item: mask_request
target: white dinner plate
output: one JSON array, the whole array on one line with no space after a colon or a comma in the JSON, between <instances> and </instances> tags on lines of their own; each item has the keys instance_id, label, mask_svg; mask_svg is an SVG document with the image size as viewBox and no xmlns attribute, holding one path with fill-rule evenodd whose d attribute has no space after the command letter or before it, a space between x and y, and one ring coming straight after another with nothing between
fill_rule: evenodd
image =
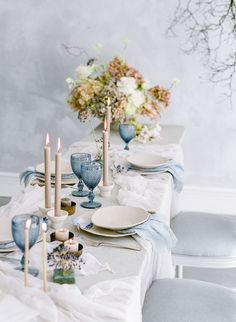
<instances>
[{"instance_id":1,"label":"white dinner plate","mask_svg":"<svg viewBox=\"0 0 236 322\"><path fill-rule=\"evenodd\" d=\"M69 175L73 174L73 172L71 166L69 162L62 161L61 164L61 169L62 175ZM44 167L44 163L42 163L36 166L36 171L37 171L44 174L45 172ZM50 167L51 175L54 176L55 176L55 162L53 161L50 162Z\"/></svg>"},{"instance_id":2,"label":"white dinner plate","mask_svg":"<svg viewBox=\"0 0 236 322\"><path fill-rule=\"evenodd\" d=\"M80 214L78 221L76 225L78 230L80 229L86 232L90 233L94 235L106 237L118 238L128 236L134 235L136 233L121 233L114 231L98 227L91 223L91 213L85 213L81 215Z\"/></svg>"},{"instance_id":3,"label":"white dinner plate","mask_svg":"<svg viewBox=\"0 0 236 322\"><path fill-rule=\"evenodd\" d=\"M111 230L119 230L131 228L138 225L143 223L148 220L149 216L148 212L141 208L134 207L128 206L111 206L105 207L99 209L95 211L91 218L91 221L95 226Z\"/></svg>"},{"instance_id":4,"label":"white dinner plate","mask_svg":"<svg viewBox=\"0 0 236 322\"><path fill-rule=\"evenodd\" d=\"M154 154L133 154L127 158L127 161L132 165L143 169L145 168L150 169L155 168L161 165L163 165L170 161L168 158Z\"/></svg>"}]
</instances>

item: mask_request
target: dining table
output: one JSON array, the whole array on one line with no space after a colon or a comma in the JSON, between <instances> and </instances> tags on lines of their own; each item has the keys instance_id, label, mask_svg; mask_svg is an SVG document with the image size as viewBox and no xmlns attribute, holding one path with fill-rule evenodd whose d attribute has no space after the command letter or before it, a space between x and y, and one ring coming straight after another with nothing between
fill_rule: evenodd
<instances>
[{"instance_id":1,"label":"dining table","mask_svg":"<svg viewBox=\"0 0 236 322\"><path fill-rule=\"evenodd\" d=\"M25 288L21 282L21 273L13 270L10 262L0 260L0 316L9 317L8 321L14 321L13 316L24 316L21 321L70 321L137 322L142 321L142 307L146 292L154 280L161 278L174 278L174 266L172 262L171 251L163 251L155 250L150 242L137 235L117 238L97 236L80 229L76 224L76 220L81 216L93 214L94 210L82 208L79 204L88 197L75 197L70 195L71 191L68 187L67 195L77 204L76 213L67 217L66 226L84 246L83 252L91 262L91 267L83 274L79 274L76 279L76 285L59 285L52 282L51 273L48 273L48 291L44 292L41 288L41 277L30 277L29 281L30 287ZM165 224L169 226L171 218L179 212L178 203L180 192L175 192L172 175L167 172L157 174L149 179L140 175L140 180L149 180L155 182L155 201L149 212L161 214ZM160 138L144 145L138 142L131 142L129 154L133 151L156 151L172 157L178 154L178 160L183 163L182 143L184 135L184 128L180 126L163 126ZM94 189L96 200L102 203L102 208L122 204L135 206L135 201L125 197L121 194L122 186L119 181L114 179L114 187L109 197L101 197L98 189ZM64 160L69 160L72 153L95 150L94 135L98 138L101 134L101 128L99 127L81 140L70 145L63 156ZM43 196L43 187L35 186L30 186L22 198L22 205L16 208L17 197L10 202L0 214L10 212L11 207L19 212L27 197L37 193ZM119 149L122 150L124 144L120 138L118 132L112 129L110 137L110 154ZM49 227L48 236L48 243L50 240L50 235L54 230ZM37 201L32 206L32 211L37 211ZM10 302L15 303L15 311L10 309ZM11 258L18 255L3 256ZM112 170L109 177L113 179ZM131 193L132 187L127 193Z\"/></svg>"}]
</instances>

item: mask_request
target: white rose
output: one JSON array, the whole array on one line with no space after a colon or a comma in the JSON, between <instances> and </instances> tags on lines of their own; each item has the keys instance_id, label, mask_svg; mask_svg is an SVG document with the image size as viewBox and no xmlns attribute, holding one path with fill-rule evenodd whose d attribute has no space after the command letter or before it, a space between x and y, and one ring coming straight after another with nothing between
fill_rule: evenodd
<instances>
[{"instance_id":1,"label":"white rose","mask_svg":"<svg viewBox=\"0 0 236 322\"><path fill-rule=\"evenodd\" d=\"M151 130L151 136L154 138L156 138L160 136L161 128L162 127L158 124L156 124L155 127L154 126Z\"/></svg>"},{"instance_id":2,"label":"white rose","mask_svg":"<svg viewBox=\"0 0 236 322\"><path fill-rule=\"evenodd\" d=\"M132 94L132 93L136 88L137 87L136 80L132 77L121 77L120 81L117 82L118 91L126 95Z\"/></svg>"},{"instance_id":3,"label":"white rose","mask_svg":"<svg viewBox=\"0 0 236 322\"><path fill-rule=\"evenodd\" d=\"M128 98L128 100L129 102L137 107L139 107L145 102L145 98L144 94L140 91L138 90L136 90L132 92Z\"/></svg>"},{"instance_id":4,"label":"white rose","mask_svg":"<svg viewBox=\"0 0 236 322\"><path fill-rule=\"evenodd\" d=\"M135 115L136 113L137 108L136 107L135 105L128 101L126 106L125 109L125 113L127 117L130 117Z\"/></svg>"},{"instance_id":5,"label":"white rose","mask_svg":"<svg viewBox=\"0 0 236 322\"><path fill-rule=\"evenodd\" d=\"M96 69L96 64L91 64L93 65L79 65L76 70L78 79L83 80L87 79Z\"/></svg>"},{"instance_id":6,"label":"white rose","mask_svg":"<svg viewBox=\"0 0 236 322\"><path fill-rule=\"evenodd\" d=\"M67 79L66 77L66 81L70 89L72 89L73 88L75 83L73 79L68 77Z\"/></svg>"}]
</instances>

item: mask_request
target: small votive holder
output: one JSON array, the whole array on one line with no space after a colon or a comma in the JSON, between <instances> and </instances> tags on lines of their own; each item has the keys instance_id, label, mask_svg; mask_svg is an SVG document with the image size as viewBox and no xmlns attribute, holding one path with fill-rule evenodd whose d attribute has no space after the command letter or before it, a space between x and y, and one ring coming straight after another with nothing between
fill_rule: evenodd
<instances>
[{"instance_id":1,"label":"small votive holder","mask_svg":"<svg viewBox=\"0 0 236 322\"><path fill-rule=\"evenodd\" d=\"M114 184L110 184L105 186L103 185L99 185L98 187L100 191L100 195L103 197L110 197L113 189L114 188Z\"/></svg>"},{"instance_id":2,"label":"small votive holder","mask_svg":"<svg viewBox=\"0 0 236 322\"><path fill-rule=\"evenodd\" d=\"M52 232L50 235L50 242L59 241L60 241L62 240L58 240L56 237L56 232ZM69 239L73 239L74 237L74 233L70 232L69 233L69 238L68 236L67 241Z\"/></svg>"},{"instance_id":3,"label":"small votive holder","mask_svg":"<svg viewBox=\"0 0 236 322\"><path fill-rule=\"evenodd\" d=\"M62 269L54 269L53 274L53 280L55 283L62 284L75 284L76 280L75 275L75 270L73 269L64 270Z\"/></svg>"},{"instance_id":4,"label":"small votive holder","mask_svg":"<svg viewBox=\"0 0 236 322\"><path fill-rule=\"evenodd\" d=\"M69 216L74 214L76 210L76 203L69 198L62 198L61 201L61 209L67 211Z\"/></svg>"},{"instance_id":5,"label":"small votive holder","mask_svg":"<svg viewBox=\"0 0 236 322\"><path fill-rule=\"evenodd\" d=\"M50 227L54 229L58 229L63 227L66 220L68 216L68 212L64 210L60 210L58 216L55 216L54 211L54 209L53 209L49 211L48 210L47 214L50 223Z\"/></svg>"},{"instance_id":6,"label":"small votive holder","mask_svg":"<svg viewBox=\"0 0 236 322\"><path fill-rule=\"evenodd\" d=\"M61 229L57 229L55 232L55 239L59 241L63 242L69 239L69 230L66 228L59 228Z\"/></svg>"}]
</instances>

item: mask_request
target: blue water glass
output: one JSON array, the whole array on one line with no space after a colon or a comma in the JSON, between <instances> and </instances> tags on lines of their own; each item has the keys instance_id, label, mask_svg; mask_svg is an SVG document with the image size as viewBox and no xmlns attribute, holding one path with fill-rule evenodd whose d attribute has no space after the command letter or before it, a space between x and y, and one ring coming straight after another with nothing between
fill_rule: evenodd
<instances>
[{"instance_id":1,"label":"blue water glass","mask_svg":"<svg viewBox=\"0 0 236 322\"><path fill-rule=\"evenodd\" d=\"M135 137L136 133L136 129L135 125L131 124L126 124L124 123L119 125L119 132L120 136L122 139L126 144L124 149L127 150L129 150L129 146L128 145L131 140Z\"/></svg>"},{"instance_id":2,"label":"blue water glass","mask_svg":"<svg viewBox=\"0 0 236 322\"><path fill-rule=\"evenodd\" d=\"M100 202L96 202L94 201L94 197L95 197L93 192L94 188L98 185L101 179L102 173L102 164L94 161L90 161L92 162L87 162L82 164L81 169L81 177L85 184L89 189L90 190L88 196L89 201L84 201L86 202L81 203L81 206L85 208L93 209L101 207L101 203Z\"/></svg>"},{"instance_id":3,"label":"blue water glass","mask_svg":"<svg viewBox=\"0 0 236 322\"><path fill-rule=\"evenodd\" d=\"M40 226L40 219L38 216L31 214L20 214L22 215L17 215L13 217L11 223L12 235L15 243L22 252L24 253L25 250L25 225L27 220L31 218L31 224L29 230L29 249L31 249L36 242L39 236ZM28 270L29 274L31 274L35 276L37 276L39 272L37 268L29 267ZM20 262L21 266L16 268L17 269L23 271L24 271L24 255L23 253L23 255Z\"/></svg>"},{"instance_id":4,"label":"blue water glass","mask_svg":"<svg viewBox=\"0 0 236 322\"><path fill-rule=\"evenodd\" d=\"M72 192L72 195L78 197L83 197L88 195L88 193L87 191L83 191L84 185L84 184L81 177L81 164L84 162L90 162L91 160L91 155L87 153L75 153L71 155L71 166L74 173L77 177L79 180L78 186L78 190Z\"/></svg>"}]
</instances>

